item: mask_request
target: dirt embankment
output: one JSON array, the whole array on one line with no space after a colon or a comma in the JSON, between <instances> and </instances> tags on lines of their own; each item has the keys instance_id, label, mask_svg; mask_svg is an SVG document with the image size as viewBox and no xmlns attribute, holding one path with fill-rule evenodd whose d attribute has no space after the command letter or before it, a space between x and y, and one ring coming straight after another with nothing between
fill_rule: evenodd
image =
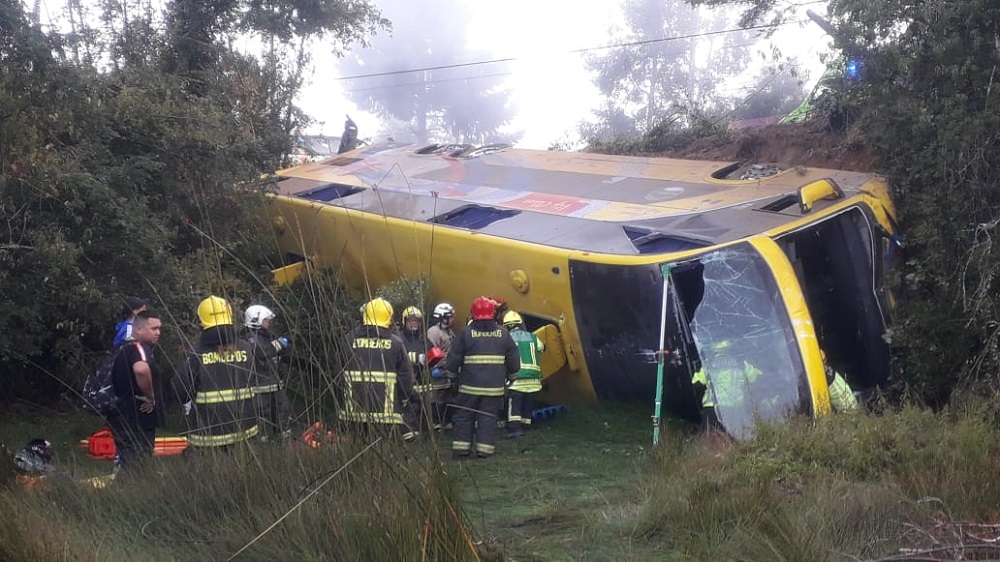
<instances>
[{"instance_id":1,"label":"dirt embankment","mask_svg":"<svg viewBox=\"0 0 1000 562\"><path fill-rule=\"evenodd\" d=\"M657 155L668 157L703 160L740 161L750 163L776 163L786 167L800 166L826 168L865 172L872 172L872 157L865 149L861 140L849 134L832 133L815 124L779 124L762 127L737 130L726 136L703 138L683 149Z\"/></svg>"}]
</instances>

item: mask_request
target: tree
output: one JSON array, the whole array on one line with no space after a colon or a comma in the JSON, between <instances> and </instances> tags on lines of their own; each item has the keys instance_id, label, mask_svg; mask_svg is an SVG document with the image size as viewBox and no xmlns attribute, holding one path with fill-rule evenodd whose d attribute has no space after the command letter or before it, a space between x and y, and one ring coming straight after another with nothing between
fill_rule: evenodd
<instances>
[{"instance_id":1,"label":"tree","mask_svg":"<svg viewBox=\"0 0 1000 562\"><path fill-rule=\"evenodd\" d=\"M745 95L734 100L735 105L729 114L733 120L748 119L754 119L786 115L797 107L807 95L801 79L790 64L786 64L766 69L746 91Z\"/></svg>"},{"instance_id":2,"label":"tree","mask_svg":"<svg viewBox=\"0 0 1000 562\"><path fill-rule=\"evenodd\" d=\"M513 135L502 131L513 115L508 90L503 87L503 76L509 72L506 64L472 65L467 63L491 59L490 54L467 49L465 27L469 18L464 5L448 0L432 0L424 2L393 0L379 4L392 21L392 34L378 36L367 49L353 53L340 61L339 69L342 76L359 76L343 82L349 99L388 120L406 123L408 130L391 132L395 137L412 138L418 142L461 142L475 144L513 141Z\"/></svg>"},{"instance_id":3,"label":"tree","mask_svg":"<svg viewBox=\"0 0 1000 562\"><path fill-rule=\"evenodd\" d=\"M595 74L595 83L605 98L604 106L597 112L599 120L597 126L584 131L587 136L603 138L647 132L664 123L687 125L689 112L710 112L724 106L723 102L716 93L722 80L737 74L748 55L749 33L698 36L706 30L718 30L727 27L725 15L706 16L679 0L665 2L658 0L624 0L623 7L626 30L616 34L614 42L624 45L608 49L606 54L592 56L587 59L587 65Z\"/></svg>"},{"instance_id":4,"label":"tree","mask_svg":"<svg viewBox=\"0 0 1000 562\"><path fill-rule=\"evenodd\" d=\"M174 325L190 326L195 302L210 292L251 298L262 289L255 276L257 264L265 264L267 232L259 222L261 200L248 188L260 174L278 168L290 150L292 134L306 118L292 104L302 71L289 63L306 60L309 40L324 37L334 47L353 42L384 22L368 4L352 0L275 2L225 0L168 2L160 12L143 0L100 3L102 22L98 29L85 28L79 2L69 2L75 28L70 35L44 31L28 17L20 0L0 0L0 215L7 227L0 236L0 395L50 400L61 392L60 380L74 387L87 368L83 358L91 351L106 347L124 295L137 293L152 296L173 312ZM250 33L271 38L256 55L234 49L235 38ZM179 343L183 335L171 330L165 343Z\"/></svg>"},{"instance_id":5,"label":"tree","mask_svg":"<svg viewBox=\"0 0 1000 562\"><path fill-rule=\"evenodd\" d=\"M900 298L891 335L896 354L896 382L912 387L929 404L945 403L956 388L982 388L992 395L1000 381L1000 253L993 247L1000 217L1000 90L997 86L1000 68L1000 4L987 0L958 0L951 2L839 0L828 3L828 14L840 37L836 47L861 56L861 77L855 82L844 81L838 98L856 111L855 130L873 150L879 170L890 179L907 256L898 271ZM701 4L748 4L744 19L749 22L773 12L772 1L696 0Z\"/></svg>"}]
</instances>

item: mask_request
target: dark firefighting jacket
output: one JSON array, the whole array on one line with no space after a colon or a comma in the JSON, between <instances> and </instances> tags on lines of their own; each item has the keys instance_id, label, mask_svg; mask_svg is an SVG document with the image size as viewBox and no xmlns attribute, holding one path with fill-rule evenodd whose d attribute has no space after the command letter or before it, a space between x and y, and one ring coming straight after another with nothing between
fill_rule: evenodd
<instances>
[{"instance_id":1,"label":"dark firefighting jacket","mask_svg":"<svg viewBox=\"0 0 1000 562\"><path fill-rule=\"evenodd\" d=\"M404 424L403 413L409 401L415 399L412 366L401 339L388 329L365 325L356 329L348 336L345 361L344 399L339 415L341 420L357 422L394 424Z\"/></svg>"},{"instance_id":2,"label":"dark firefighting jacket","mask_svg":"<svg viewBox=\"0 0 1000 562\"><path fill-rule=\"evenodd\" d=\"M403 328L400 333L401 339L414 372L415 390L418 392L425 392L431 389L429 377L423 361L426 361L426 342L423 334L421 330L413 331Z\"/></svg>"},{"instance_id":3,"label":"dark firefighting jacket","mask_svg":"<svg viewBox=\"0 0 1000 562\"><path fill-rule=\"evenodd\" d=\"M255 373L255 380L251 381L254 392L260 394L275 392L280 389L280 380L278 376L277 365L278 358L285 349L281 344L277 342L270 332L264 328L254 330L250 329L243 332L241 337L251 345L257 365Z\"/></svg>"},{"instance_id":4,"label":"dark firefighting jacket","mask_svg":"<svg viewBox=\"0 0 1000 562\"><path fill-rule=\"evenodd\" d=\"M253 400L254 394L250 384L255 380L256 363L252 346L246 341L233 338L235 342L228 346L209 347L200 342L195 347L194 352L189 354L185 368L181 373L182 382L194 404L195 425L188 437L189 445L196 447L221 447L244 441L257 435L259 431Z\"/></svg>"},{"instance_id":5,"label":"dark firefighting jacket","mask_svg":"<svg viewBox=\"0 0 1000 562\"><path fill-rule=\"evenodd\" d=\"M446 359L446 369L452 373L458 373L459 393L483 396L503 396L506 381L513 378L520 368L520 358L517 345L506 330L502 328L493 320L475 320L456 336Z\"/></svg>"}]
</instances>

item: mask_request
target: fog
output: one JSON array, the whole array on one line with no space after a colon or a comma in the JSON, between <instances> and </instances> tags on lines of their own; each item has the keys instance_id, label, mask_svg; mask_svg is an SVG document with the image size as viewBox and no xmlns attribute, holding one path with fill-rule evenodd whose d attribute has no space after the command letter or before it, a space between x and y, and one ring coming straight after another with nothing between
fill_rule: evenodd
<instances>
[{"instance_id":1,"label":"fog","mask_svg":"<svg viewBox=\"0 0 1000 562\"><path fill-rule=\"evenodd\" d=\"M362 139L392 137L401 142L511 142L527 148L578 147L586 137L636 135L665 120L683 126L692 111L722 119L759 118L796 106L821 73L830 39L804 17L805 6L788 5L785 25L756 31L738 31L736 11L693 9L679 0L543 1L511 0L500 4L464 0L382 0L376 3L394 27L372 39L370 47L354 46L341 60L317 51L315 77L302 94L301 105L316 121L307 132L339 136L346 113L358 123Z\"/></svg>"}]
</instances>

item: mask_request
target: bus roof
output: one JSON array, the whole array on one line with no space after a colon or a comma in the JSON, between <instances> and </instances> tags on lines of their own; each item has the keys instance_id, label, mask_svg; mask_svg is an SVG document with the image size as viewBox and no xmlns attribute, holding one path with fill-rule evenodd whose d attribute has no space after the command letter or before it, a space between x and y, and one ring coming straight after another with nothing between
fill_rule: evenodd
<instances>
[{"instance_id":1,"label":"bus roof","mask_svg":"<svg viewBox=\"0 0 1000 562\"><path fill-rule=\"evenodd\" d=\"M456 157L435 146L422 148L388 144L367 147L279 172L278 194L409 220L426 221L575 250L628 254L676 251L716 244L763 232L801 218L797 195L799 188L829 179L851 198L877 177L862 173L814 168L793 168L756 180L717 179L741 166L737 163L500 148L496 152L468 150Z\"/></svg>"}]
</instances>

